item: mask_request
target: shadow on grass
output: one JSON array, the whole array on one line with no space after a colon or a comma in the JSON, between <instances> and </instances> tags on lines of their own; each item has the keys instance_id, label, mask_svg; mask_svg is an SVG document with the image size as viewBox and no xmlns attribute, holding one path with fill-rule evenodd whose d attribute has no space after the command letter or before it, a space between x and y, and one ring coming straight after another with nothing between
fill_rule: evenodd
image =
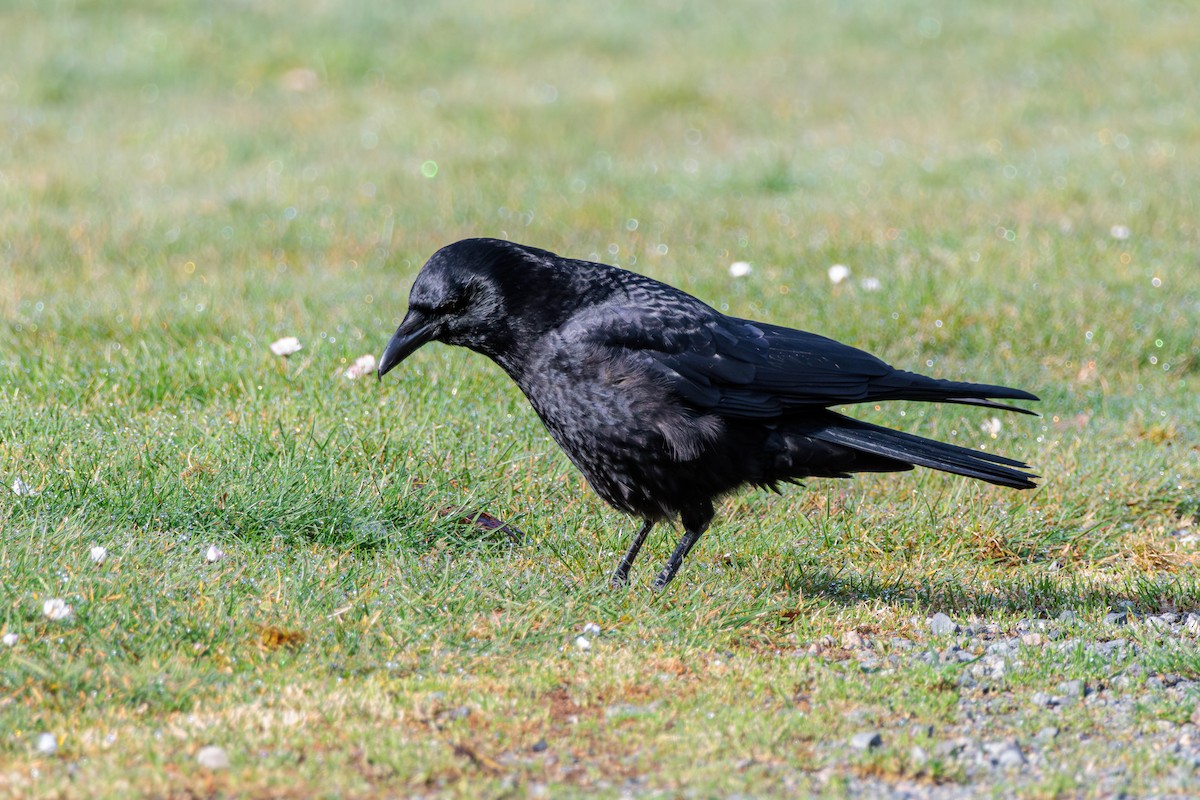
<instances>
[{"instance_id":1,"label":"shadow on grass","mask_svg":"<svg viewBox=\"0 0 1200 800\"><path fill-rule=\"evenodd\" d=\"M1128 609L1140 614L1200 611L1200 581L1184 579L1181 574L1157 573L1117 579L1068 574L1020 573L996 579L957 575L911 577L905 574L883 576L872 572L845 568L834 570L823 566L795 564L788 567L775 579L774 590L809 598L824 598L846 604L876 600L929 613L944 612L982 615L1003 612L1043 617L1056 616L1067 610L1075 612Z\"/></svg>"}]
</instances>

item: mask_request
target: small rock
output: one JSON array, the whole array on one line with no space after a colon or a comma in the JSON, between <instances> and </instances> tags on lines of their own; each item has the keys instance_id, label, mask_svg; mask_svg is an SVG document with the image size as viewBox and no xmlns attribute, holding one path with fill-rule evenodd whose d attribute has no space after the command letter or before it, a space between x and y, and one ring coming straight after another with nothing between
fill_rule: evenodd
<instances>
[{"instance_id":1,"label":"small rock","mask_svg":"<svg viewBox=\"0 0 1200 800\"><path fill-rule=\"evenodd\" d=\"M842 638L842 646L847 649L861 649L867 647L867 642L863 636L856 631L852 630L846 632Z\"/></svg>"},{"instance_id":2,"label":"small rock","mask_svg":"<svg viewBox=\"0 0 1200 800\"><path fill-rule=\"evenodd\" d=\"M1123 651L1127 646L1129 642L1125 639L1115 639L1105 642L1097 642L1089 647L1099 654L1109 658L1119 657L1123 655Z\"/></svg>"},{"instance_id":3,"label":"small rock","mask_svg":"<svg viewBox=\"0 0 1200 800\"><path fill-rule=\"evenodd\" d=\"M466 706L458 706L446 713L445 718L450 721L456 721L464 719L470 716L472 712L470 707Z\"/></svg>"},{"instance_id":4,"label":"small rock","mask_svg":"<svg viewBox=\"0 0 1200 800\"><path fill-rule=\"evenodd\" d=\"M1058 686L1058 692L1064 696L1072 699L1085 697L1086 692L1086 688L1082 680L1076 679L1062 682Z\"/></svg>"},{"instance_id":5,"label":"small rock","mask_svg":"<svg viewBox=\"0 0 1200 800\"><path fill-rule=\"evenodd\" d=\"M97 545L90 547L89 556L92 562L98 564L103 564L107 557L107 550L104 546Z\"/></svg>"},{"instance_id":6,"label":"small rock","mask_svg":"<svg viewBox=\"0 0 1200 800\"><path fill-rule=\"evenodd\" d=\"M1033 632L1024 634L1020 637L1023 644L1030 647L1040 647L1044 641L1043 637L1040 633Z\"/></svg>"},{"instance_id":7,"label":"small rock","mask_svg":"<svg viewBox=\"0 0 1200 800\"><path fill-rule=\"evenodd\" d=\"M204 554L204 558L207 563L215 563L221 561L227 554L215 545L210 545L206 550Z\"/></svg>"},{"instance_id":8,"label":"small rock","mask_svg":"<svg viewBox=\"0 0 1200 800\"><path fill-rule=\"evenodd\" d=\"M53 733L45 732L38 736L36 744L37 752L43 755L52 756L57 754L59 745L56 737Z\"/></svg>"},{"instance_id":9,"label":"small rock","mask_svg":"<svg viewBox=\"0 0 1200 800\"><path fill-rule=\"evenodd\" d=\"M918 723L910 726L909 733L912 738L932 738L934 735L934 726L930 724Z\"/></svg>"},{"instance_id":10,"label":"small rock","mask_svg":"<svg viewBox=\"0 0 1200 800\"><path fill-rule=\"evenodd\" d=\"M1032 705L1040 707L1052 707L1058 704L1058 699L1044 692L1036 692L1030 698Z\"/></svg>"},{"instance_id":11,"label":"small rock","mask_svg":"<svg viewBox=\"0 0 1200 800\"><path fill-rule=\"evenodd\" d=\"M196 753L196 761L202 767L211 770L222 770L227 769L230 765L228 754L222 747L209 745L202 748Z\"/></svg>"},{"instance_id":12,"label":"small rock","mask_svg":"<svg viewBox=\"0 0 1200 800\"><path fill-rule=\"evenodd\" d=\"M938 611L929 621L929 625L932 633L936 636L950 635L958 632L961 628L947 615Z\"/></svg>"},{"instance_id":13,"label":"small rock","mask_svg":"<svg viewBox=\"0 0 1200 800\"><path fill-rule=\"evenodd\" d=\"M922 767L929 759L929 755L925 749L918 745L913 745L910 751L910 759L915 767Z\"/></svg>"},{"instance_id":14,"label":"small rock","mask_svg":"<svg viewBox=\"0 0 1200 800\"><path fill-rule=\"evenodd\" d=\"M1040 729L1035 736L1035 739L1039 741L1046 742L1050 741L1056 738L1059 733L1059 728L1052 726L1047 726Z\"/></svg>"},{"instance_id":15,"label":"small rock","mask_svg":"<svg viewBox=\"0 0 1200 800\"><path fill-rule=\"evenodd\" d=\"M1027 760L1019 746L1016 742L1009 741L989 744L984 747L994 763L1001 768L1011 768L1026 764Z\"/></svg>"},{"instance_id":16,"label":"small rock","mask_svg":"<svg viewBox=\"0 0 1200 800\"><path fill-rule=\"evenodd\" d=\"M574 641L575 647L583 651L590 650L591 646L590 641L587 637L580 635Z\"/></svg>"},{"instance_id":17,"label":"small rock","mask_svg":"<svg viewBox=\"0 0 1200 800\"><path fill-rule=\"evenodd\" d=\"M955 739L939 741L934 747L934 754L941 758L952 758L972 747L972 741L964 737L960 737Z\"/></svg>"},{"instance_id":18,"label":"small rock","mask_svg":"<svg viewBox=\"0 0 1200 800\"><path fill-rule=\"evenodd\" d=\"M13 632L7 632L0 638L0 642L9 647L15 646L17 644L19 637L17 633Z\"/></svg>"},{"instance_id":19,"label":"small rock","mask_svg":"<svg viewBox=\"0 0 1200 800\"><path fill-rule=\"evenodd\" d=\"M598 636L601 632L601 628L596 622L588 622L583 626L582 633L586 635Z\"/></svg>"},{"instance_id":20,"label":"small rock","mask_svg":"<svg viewBox=\"0 0 1200 800\"><path fill-rule=\"evenodd\" d=\"M1074 611L1069 609L1064 609L1057 617L1058 621L1069 624L1077 622L1077 617Z\"/></svg>"},{"instance_id":21,"label":"small rock","mask_svg":"<svg viewBox=\"0 0 1200 800\"><path fill-rule=\"evenodd\" d=\"M865 751L876 749L883 745L883 739L880 733L876 731L866 731L855 734L850 740L850 746L855 749Z\"/></svg>"},{"instance_id":22,"label":"small rock","mask_svg":"<svg viewBox=\"0 0 1200 800\"><path fill-rule=\"evenodd\" d=\"M1189 613L1184 624L1184 628L1189 632L1193 634L1200 634L1200 615L1193 613Z\"/></svg>"},{"instance_id":23,"label":"small rock","mask_svg":"<svg viewBox=\"0 0 1200 800\"><path fill-rule=\"evenodd\" d=\"M1104 618L1104 623L1111 625L1123 625L1127 623L1128 619L1128 612L1125 610L1109 612Z\"/></svg>"},{"instance_id":24,"label":"small rock","mask_svg":"<svg viewBox=\"0 0 1200 800\"><path fill-rule=\"evenodd\" d=\"M548 748L548 744L544 738L541 738L535 743L531 747L531 751L537 753L545 752Z\"/></svg>"}]
</instances>

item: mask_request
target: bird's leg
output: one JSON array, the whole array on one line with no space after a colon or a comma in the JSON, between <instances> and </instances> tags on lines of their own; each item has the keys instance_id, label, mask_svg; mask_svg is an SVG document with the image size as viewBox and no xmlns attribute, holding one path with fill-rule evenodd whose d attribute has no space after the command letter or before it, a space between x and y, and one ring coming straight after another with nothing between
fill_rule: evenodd
<instances>
[{"instance_id":1,"label":"bird's leg","mask_svg":"<svg viewBox=\"0 0 1200 800\"><path fill-rule=\"evenodd\" d=\"M681 520L685 531L668 561L653 583L654 589L662 589L673 579L680 568L684 560L707 529L714 513L710 501L688 512L681 513Z\"/></svg>"},{"instance_id":2,"label":"bird's leg","mask_svg":"<svg viewBox=\"0 0 1200 800\"><path fill-rule=\"evenodd\" d=\"M634 539L613 575L610 583L615 589L628 584L628 574L647 536L654 524L652 520L646 519Z\"/></svg>"},{"instance_id":3,"label":"bird's leg","mask_svg":"<svg viewBox=\"0 0 1200 800\"><path fill-rule=\"evenodd\" d=\"M662 589L673 579L681 566L684 559L701 536L701 532L685 531L668 561L653 583L654 589Z\"/></svg>"}]
</instances>

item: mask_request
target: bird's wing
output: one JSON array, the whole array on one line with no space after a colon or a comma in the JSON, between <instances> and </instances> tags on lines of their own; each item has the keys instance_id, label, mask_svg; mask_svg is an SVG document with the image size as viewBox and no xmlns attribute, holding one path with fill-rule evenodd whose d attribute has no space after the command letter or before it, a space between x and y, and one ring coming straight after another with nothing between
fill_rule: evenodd
<instances>
[{"instance_id":1,"label":"bird's wing","mask_svg":"<svg viewBox=\"0 0 1200 800\"><path fill-rule=\"evenodd\" d=\"M723 315L696 300L685 309L608 305L575 319L568 335L641 364L664 381L668 389L692 406L735 418L769 419L787 411L893 399L946 401L1009 408L983 399L990 397L1036 399L1033 395L1008 388L943 381L895 369L869 353L816 334Z\"/></svg>"}]
</instances>

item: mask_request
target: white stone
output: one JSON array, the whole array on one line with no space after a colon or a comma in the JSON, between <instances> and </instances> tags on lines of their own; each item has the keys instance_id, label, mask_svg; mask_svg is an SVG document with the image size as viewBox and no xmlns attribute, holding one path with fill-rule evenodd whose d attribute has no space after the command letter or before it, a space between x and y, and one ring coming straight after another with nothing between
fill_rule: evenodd
<instances>
[{"instance_id":1,"label":"white stone","mask_svg":"<svg viewBox=\"0 0 1200 800\"><path fill-rule=\"evenodd\" d=\"M212 745L201 748L197 753L196 758L197 762L200 766L210 770L222 770L227 769L230 765L229 757L226 751L221 747Z\"/></svg>"},{"instance_id":2,"label":"white stone","mask_svg":"<svg viewBox=\"0 0 1200 800\"><path fill-rule=\"evenodd\" d=\"M39 754L51 756L57 753L59 745L55 735L48 732L44 732L37 737L36 748Z\"/></svg>"}]
</instances>

